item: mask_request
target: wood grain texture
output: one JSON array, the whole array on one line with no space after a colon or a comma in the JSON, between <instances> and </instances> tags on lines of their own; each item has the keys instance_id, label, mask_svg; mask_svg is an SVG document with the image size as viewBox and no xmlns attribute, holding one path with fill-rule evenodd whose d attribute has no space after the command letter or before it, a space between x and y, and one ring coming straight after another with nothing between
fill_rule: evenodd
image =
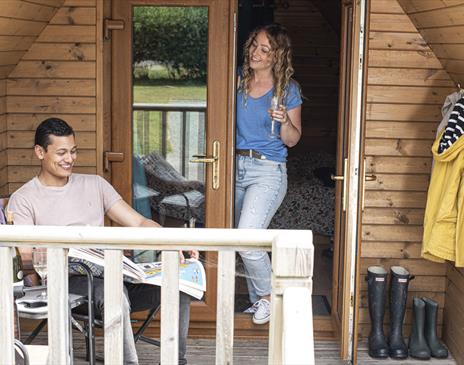
<instances>
[{"instance_id":1,"label":"wood grain texture","mask_svg":"<svg viewBox=\"0 0 464 365\"><path fill-rule=\"evenodd\" d=\"M456 83L463 83L464 79L464 73L461 68L464 64L464 54L462 46L464 45L463 34L464 36L464 2L459 0L453 1L439 0L435 1L427 0L420 2L413 0L399 0L399 2L409 17L424 39L429 45L444 67Z\"/></svg>"},{"instance_id":2,"label":"wood grain texture","mask_svg":"<svg viewBox=\"0 0 464 365\"><path fill-rule=\"evenodd\" d=\"M13 269L11 257L12 257L12 249L8 247L0 247L0 289L2 293L0 300L0 342L3 347L3 351L0 351L0 363L9 364L14 364L14 348L13 341L14 337L13 322L13 293L11 289L13 282Z\"/></svg>"},{"instance_id":3,"label":"wood grain texture","mask_svg":"<svg viewBox=\"0 0 464 365\"><path fill-rule=\"evenodd\" d=\"M122 314L123 288L122 259L122 250L105 250L104 257L105 266L104 287L105 304L104 313L105 352L105 362L110 363L119 364L123 364L123 312Z\"/></svg>"},{"instance_id":4,"label":"wood grain texture","mask_svg":"<svg viewBox=\"0 0 464 365\"><path fill-rule=\"evenodd\" d=\"M161 362L167 364L178 364L178 346L179 306L179 256L177 251L162 251L163 272L162 281L161 306Z\"/></svg>"},{"instance_id":5,"label":"wood grain texture","mask_svg":"<svg viewBox=\"0 0 464 365\"><path fill-rule=\"evenodd\" d=\"M50 352L49 357L50 364L71 364L69 351L70 337L69 327L70 323L69 317L68 284L68 265L67 250L62 248L47 248L48 275L49 285L47 285L48 307L48 328Z\"/></svg>"},{"instance_id":6,"label":"wood grain texture","mask_svg":"<svg viewBox=\"0 0 464 365\"><path fill-rule=\"evenodd\" d=\"M217 306L216 328L216 365L233 363L234 326L234 309L235 287L235 252L219 252L218 261L217 300L222 304Z\"/></svg>"},{"instance_id":7,"label":"wood grain texture","mask_svg":"<svg viewBox=\"0 0 464 365\"><path fill-rule=\"evenodd\" d=\"M422 30L418 31L411 18L403 10L405 3L415 7L435 4L443 0L394 0L386 2L382 0L372 0L369 39L368 80L366 114L365 147L367 172L377 175L377 181L366 182L365 209L362 215L361 274L362 276L370 265L386 266L399 265L406 267L417 276L410 284L410 293L437 298L443 307L446 287L446 272L443 264L431 263L420 258L422 242L424 210L426 202L432 160L430 148L436 135L436 129L441 119L441 107L447 95L455 91L454 81L447 72L441 61L433 51L433 46ZM369 333L370 327L367 306L367 289L361 275L361 302L359 333L362 338ZM447 54L447 47L440 45L440 56L455 60ZM460 24L449 24L450 32L460 29ZM410 315L408 311L406 318L405 332L409 331ZM459 36L449 34L451 38L445 42L454 42ZM453 62L453 69L459 71L460 63ZM443 325L443 315L439 314L439 325ZM428 17L417 13L422 22ZM439 23L445 18L433 20ZM459 54L459 48L452 55ZM433 28L426 31L433 32Z\"/></svg>"}]
</instances>

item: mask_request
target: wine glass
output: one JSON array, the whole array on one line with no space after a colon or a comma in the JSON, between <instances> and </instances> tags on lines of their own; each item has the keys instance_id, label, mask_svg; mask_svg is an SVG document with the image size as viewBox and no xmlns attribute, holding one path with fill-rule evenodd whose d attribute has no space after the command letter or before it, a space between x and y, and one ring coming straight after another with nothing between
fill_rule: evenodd
<instances>
[{"instance_id":1,"label":"wine glass","mask_svg":"<svg viewBox=\"0 0 464 365\"><path fill-rule=\"evenodd\" d=\"M47 248L35 248L32 253L33 266L35 270L40 277L42 282L42 286L46 288L47 282ZM47 293L45 289L37 296L45 301L47 298Z\"/></svg>"},{"instance_id":2,"label":"wine glass","mask_svg":"<svg viewBox=\"0 0 464 365\"><path fill-rule=\"evenodd\" d=\"M271 130L269 136L269 138L273 139L278 138L280 137L277 128L277 122L273 119L271 119ZM276 111L280 109L281 102L281 98L277 96L274 95L271 100L271 109L272 111Z\"/></svg>"}]
</instances>

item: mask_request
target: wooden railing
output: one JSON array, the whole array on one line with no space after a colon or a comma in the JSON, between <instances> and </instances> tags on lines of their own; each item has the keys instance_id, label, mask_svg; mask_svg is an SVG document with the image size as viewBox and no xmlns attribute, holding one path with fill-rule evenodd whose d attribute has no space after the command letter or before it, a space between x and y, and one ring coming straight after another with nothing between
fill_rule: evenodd
<instances>
[{"instance_id":1,"label":"wooden railing","mask_svg":"<svg viewBox=\"0 0 464 365\"><path fill-rule=\"evenodd\" d=\"M218 251L218 269L216 347L216 364L233 364L233 354L235 265L235 252L245 250L272 250L272 311L269 338L269 364L314 364L313 330L311 297L312 287L313 257L312 232L308 231L159 228L10 226L1 226L0 234L0 364L14 364L12 270L11 247L48 247L48 326L49 364L70 364L69 345L67 247L89 247L105 249L105 297L104 330L105 364L123 364L122 314L121 307L123 285L121 260L124 249L151 249L162 250L163 274L161 313L161 364L173 364L178 362L178 315L179 311L178 278L178 250L189 250L193 248L203 251Z\"/></svg>"},{"instance_id":2,"label":"wooden railing","mask_svg":"<svg viewBox=\"0 0 464 365\"><path fill-rule=\"evenodd\" d=\"M176 166L181 174L187 178L201 180L201 177L195 176L189 176L188 169L189 167L188 162L192 154L202 154L206 152L204 143L205 127L206 102L198 103L179 102L171 104L147 103L133 103L134 122L136 126L139 140L135 142L139 149L139 154L144 155L149 154L153 148L150 144L156 141L158 145L158 152L166 159L168 159L168 146L169 138L173 139L173 129L175 124L178 127L177 132L179 140L176 150L179 155L177 161L170 161L170 163ZM193 144L193 140L189 134L189 124L191 124L189 117L192 113L198 113L199 123L192 132L199 138L196 146L189 146L188 140ZM169 115L174 115L179 114L180 120L178 125L171 122L171 134L169 137L168 126ZM159 120L160 126L154 123L156 113L159 113ZM159 132L151 134L149 130L155 130ZM188 150L193 148L194 152Z\"/></svg>"}]
</instances>

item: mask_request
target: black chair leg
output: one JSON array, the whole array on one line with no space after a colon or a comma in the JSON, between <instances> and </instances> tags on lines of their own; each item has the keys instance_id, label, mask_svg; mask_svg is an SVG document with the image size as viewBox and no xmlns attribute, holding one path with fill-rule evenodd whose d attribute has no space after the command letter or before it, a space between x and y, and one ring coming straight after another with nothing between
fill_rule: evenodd
<instances>
[{"instance_id":1,"label":"black chair leg","mask_svg":"<svg viewBox=\"0 0 464 365\"><path fill-rule=\"evenodd\" d=\"M143 336L143 334L145 330L159 311L160 309L160 305L157 307L152 309L142 325L137 331L134 335L134 341L135 343L139 340L155 345L159 347L160 347L160 341L159 341Z\"/></svg>"},{"instance_id":2,"label":"black chair leg","mask_svg":"<svg viewBox=\"0 0 464 365\"><path fill-rule=\"evenodd\" d=\"M31 333L24 342L25 345L31 344L31 343L33 340L40 332L47 323L47 319L43 319L39 324Z\"/></svg>"}]
</instances>

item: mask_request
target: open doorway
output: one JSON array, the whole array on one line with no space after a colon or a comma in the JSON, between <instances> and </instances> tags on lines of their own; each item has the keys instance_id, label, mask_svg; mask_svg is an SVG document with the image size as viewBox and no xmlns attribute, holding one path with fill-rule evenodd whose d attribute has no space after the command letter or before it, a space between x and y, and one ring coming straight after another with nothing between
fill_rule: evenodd
<instances>
[{"instance_id":1,"label":"open doorway","mask_svg":"<svg viewBox=\"0 0 464 365\"><path fill-rule=\"evenodd\" d=\"M242 0L239 3L238 26L238 65L242 60L242 49L248 33L259 25L276 22L286 27L292 40L294 75L295 80L300 84L304 98L302 109L302 138L296 146L289 149L287 162L288 188L285 198L270 224L269 229L309 229L313 231L315 248L313 286L313 311L315 316L330 316L332 311L333 265L336 189L331 177L335 173L337 160L339 72L340 64L341 9L339 1L311 0L286 0L264 1ZM236 311L241 311L249 305L246 281L239 277L237 281L237 291Z\"/></svg>"}]
</instances>

